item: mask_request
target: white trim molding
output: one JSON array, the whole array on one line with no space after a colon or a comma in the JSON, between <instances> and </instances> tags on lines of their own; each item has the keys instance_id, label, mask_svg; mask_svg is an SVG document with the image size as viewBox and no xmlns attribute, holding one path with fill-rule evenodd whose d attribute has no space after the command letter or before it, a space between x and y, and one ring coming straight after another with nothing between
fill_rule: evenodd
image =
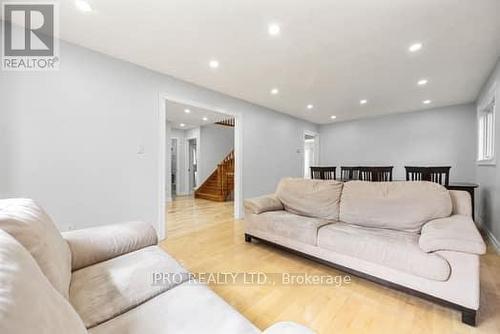
<instances>
[{"instance_id":1,"label":"white trim molding","mask_svg":"<svg viewBox=\"0 0 500 334\"><path fill-rule=\"evenodd\" d=\"M159 96L157 118L158 116L159 135L158 168L158 210L156 228L159 240L164 240L166 237L166 221L165 217L166 201L165 195L166 175L166 126L167 128L166 119L166 101L161 94Z\"/></svg>"},{"instance_id":2,"label":"white trim molding","mask_svg":"<svg viewBox=\"0 0 500 334\"><path fill-rule=\"evenodd\" d=\"M496 99L495 95L496 91L496 82L491 85L491 86L487 93L483 96L481 98L477 104L477 133L478 137L477 144L478 144L477 151L477 159L476 161L478 165L496 165L495 143L496 129Z\"/></svg>"},{"instance_id":3,"label":"white trim molding","mask_svg":"<svg viewBox=\"0 0 500 334\"><path fill-rule=\"evenodd\" d=\"M486 236L488 240L494 248L497 254L500 255L500 242L493 234L488 228L483 225L482 226L482 230Z\"/></svg>"}]
</instances>

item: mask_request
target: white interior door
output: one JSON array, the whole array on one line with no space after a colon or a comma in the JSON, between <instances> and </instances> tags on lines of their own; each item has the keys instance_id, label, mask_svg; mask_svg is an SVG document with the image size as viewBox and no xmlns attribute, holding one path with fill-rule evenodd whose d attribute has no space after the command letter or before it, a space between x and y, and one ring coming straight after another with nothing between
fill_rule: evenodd
<instances>
[{"instance_id":1,"label":"white interior door","mask_svg":"<svg viewBox=\"0 0 500 334\"><path fill-rule=\"evenodd\" d=\"M303 163L304 169L304 178L311 178L310 167L317 165L318 157L317 152L317 136L312 134L304 134L304 165Z\"/></svg>"},{"instance_id":2,"label":"white interior door","mask_svg":"<svg viewBox=\"0 0 500 334\"><path fill-rule=\"evenodd\" d=\"M188 163L189 185L189 194L193 193L193 189L197 186L196 182L197 176L196 178L197 172L197 152L196 148L197 146L196 139L189 139L188 144Z\"/></svg>"}]
</instances>

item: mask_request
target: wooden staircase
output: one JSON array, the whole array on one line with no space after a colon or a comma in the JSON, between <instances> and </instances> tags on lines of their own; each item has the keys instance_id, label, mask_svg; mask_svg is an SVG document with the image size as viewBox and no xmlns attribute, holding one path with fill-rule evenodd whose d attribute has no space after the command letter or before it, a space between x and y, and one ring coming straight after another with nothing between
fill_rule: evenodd
<instances>
[{"instance_id":1,"label":"wooden staircase","mask_svg":"<svg viewBox=\"0 0 500 334\"><path fill-rule=\"evenodd\" d=\"M234 188L234 149L220 162L212 174L207 178L203 184L196 189L194 194L195 198L200 198L214 201L223 202L232 199Z\"/></svg>"},{"instance_id":2,"label":"wooden staircase","mask_svg":"<svg viewBox=\"0 0 500 334\"><path fill-rule=\"evenodd\" d=\"M214 123L220 125L221 125L229 127L235 127L235 119L233 118L228 118L230 119L226 119L216 122Z\"/></svg>"}]
</instances>

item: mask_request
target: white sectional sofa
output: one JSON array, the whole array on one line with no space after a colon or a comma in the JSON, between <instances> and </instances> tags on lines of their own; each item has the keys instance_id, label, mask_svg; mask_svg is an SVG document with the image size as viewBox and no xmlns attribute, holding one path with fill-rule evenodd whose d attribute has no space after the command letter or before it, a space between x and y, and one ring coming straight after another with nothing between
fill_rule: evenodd
<instances>
[{"instance_id":1,"label":"white sectional sofa","mask_svg":"<svg viewBox=\"0 0 500 334\"><path fill-rule=\"evenodd\" d=\"M344 182L286 178L278 186L276 193L246 200L245 240L260 239L286 248L355 275L416 295L458 310L462 313L462 322L475 326L480 295L479 256L485 253L485 245L472 219L470 194L459 191L449 191L439 184L428 182L370 182L356 181Z\"/></svg>"},{"instance_id":2,"label":"white sectional sofa","mask_svg":"<svg viewBox=\"0 0 500 334\"><path fill-rule=\"evenodd\" d=\"M187 271L158 246L155 230L149 225L141 222L133 222L68 232L61 235L47 214L30 199L7 199L0 202L0 333L21 334L71 334L88 333L92 334L205 333L260 333L262 332L207 287L188 279ZM310 330L300 325L289 322L276 323L265 331L266 334L311 334ZM153 273L165 273L173 276L159 284L154 284ZM174 275L185 279L173 279Z\"/></svg>"}]
</instances>

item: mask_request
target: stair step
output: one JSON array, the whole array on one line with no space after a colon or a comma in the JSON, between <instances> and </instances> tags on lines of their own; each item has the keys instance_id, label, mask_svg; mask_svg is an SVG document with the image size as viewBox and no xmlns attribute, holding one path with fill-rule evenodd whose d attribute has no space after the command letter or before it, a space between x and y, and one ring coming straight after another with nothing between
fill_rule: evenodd
<instances>
[{"instance_id":1,"label":"stair step","mask_svg":"<svg viewBox=\"0 0 500 334\"><path fill-rule=\"evenodd\" d=\"M205 181L205 182L195 190L195 198L202 198L210 200L222 202L226 200L226 197L231 197L222 195L222 181L218 179L219 174L217 168ZM234 189L234 152L232 151L223 159L219 165L219 167L225 167L219 171L225 172L224 188L228 190L230 195Z\"/></svg>"}]
</instances>

